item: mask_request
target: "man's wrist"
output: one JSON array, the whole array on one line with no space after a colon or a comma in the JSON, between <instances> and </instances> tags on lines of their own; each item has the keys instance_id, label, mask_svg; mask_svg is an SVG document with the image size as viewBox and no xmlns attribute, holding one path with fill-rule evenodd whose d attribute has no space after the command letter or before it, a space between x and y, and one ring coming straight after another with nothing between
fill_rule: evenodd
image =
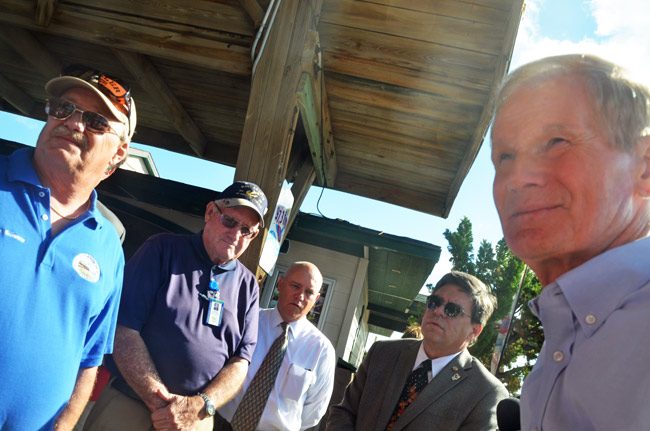
<instances>
[{"instance_id":1,"label":"man's wrist","mask_svg":"<svg viewBox=\"0 0 650 431\"><path fill-rule=\"evenodd\" d=\"M201 400L203 404L200 412L200 416L205 417L210 417L214 416L216 412L216 408L214 403L212 399L206 394L200 391L197 395Z\"/></svg>"}]
</instances>

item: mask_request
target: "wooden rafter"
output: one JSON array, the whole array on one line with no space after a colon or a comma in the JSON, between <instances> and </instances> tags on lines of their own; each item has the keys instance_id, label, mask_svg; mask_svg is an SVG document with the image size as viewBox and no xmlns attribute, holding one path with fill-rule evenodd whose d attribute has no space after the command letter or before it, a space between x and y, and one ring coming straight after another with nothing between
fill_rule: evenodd
<instances>
[{"instance_id":1,"label":"wooden rafter","mask_svg":"<svg viewBox=\"0 0 650 431\"><path fill-rule=\"evenodd\" d=\"M29 31L16 27L0 26L0 37L7 42L7 45L12 47L14 51L30 64L45 78L50 78L58 75L61 72L62 62L48 51Z\"/></svg>"},{"instance_id":2,"label":"wooden rafter","mask_svg":"<svg viewBox=\"0 0 650 431\"><path fill-rule=\"evenodd\" d=\"M238 75L251 75L250 47L243 37L234 38L230 33L217 30L178 25L161 28L159 20L142 16L132 16L108 11L104 8L89 7L81 4L71 5L67 3L57 4L57 12L47 27L42 27L35 22L33 4L22 0L2 0L0 4L0 23L61 36L112 48L118 47L122 49ZM238 40L241 44L232 43Z\"/></svg>"},{"instance_id":3,"label":"wooden rafter","mask_svg":"<svg viewBox=\"0 0 650 431\"><path fill-rule=\"evenodd\" d=\"M263 18L264 11L257 1L258 0L239 0L239 2L246 12L251 19L255 27L255 28L259 28Z\"/></svg>"},{"instance_id":4,"label":"wooden rafter","mask_svg":"<svg viewBox=\"0 0 650 431\"><path fill-rule=\"evenodd\" d=\"M12 106L25 115L30 115L33 113L35 104L32 98L4 76L0 74L0 96L12 105Z\"/></svg>"},{"instance_id":5,"label":"wooden rafter","mask_svg":"<svg viewBox=\"0 0 650 431\"><path fill-rule=\"evenodd\" d=\"M294 202L289 219L288 226L292 226L295 219L298 214L299 209L316 177L316 171L311 159L305 159L301 165L298 168L294 181L292 185L291 192L294 197Z\"/></svg>"},{"instance_id":6,"label":"wooden rafter","mask_svg":"<svg viewBox=\"0 0 650 431\"><path fill-rule=\"evenodd\" d=\"M336 173L336 159L331 130L331 126L325 124L324 119L324 111L327 106L321 106L320 88L315 88L313 79L309 73L303 73L300 82L298 90L298 104L307 136L313 163L318 179L319 183L324 186L333 186ZM331 137L327 140L323 137Z\"/></svg>"},{"instance_id":7,"label":"wooden rafter","mask_svg":"<svg viewBox=\"0 0 650 431\"><path fill-rule=\"evenodd\" d=\"M136 79L140 86L146 90L151 99L155 100L160 108L169 115L169 117L177 130L188 142L193 151L200 156L204 154L207 143L207 140L195 122L175 96L163 78L152 63L144 56L139 54L118 50L113 50L114 54Z\"/></svg>"}]
</instances>

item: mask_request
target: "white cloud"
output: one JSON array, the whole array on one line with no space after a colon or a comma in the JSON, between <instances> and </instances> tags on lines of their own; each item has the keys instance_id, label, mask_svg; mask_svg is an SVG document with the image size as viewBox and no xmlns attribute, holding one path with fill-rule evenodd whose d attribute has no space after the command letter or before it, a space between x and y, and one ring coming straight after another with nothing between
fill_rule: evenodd
<instances>
[{"instance_id":1,"label":"white cloud","mask_svg":"<svg viewBox=\"0 0 650 431\"><path fill-rule=\"evenodd\" d=\"M527 0L512 60L513 68L533 60L547 56L570 53L587 53L597 55L627 68L635 79L650 85L650 3L646 0L592 0L587 3L596 24L595 34L578 42L557 39L551 34L545 34L544 29L539 26L538 19L539 11L543 4L543 0Z\"/></svg>"}]
</instances>

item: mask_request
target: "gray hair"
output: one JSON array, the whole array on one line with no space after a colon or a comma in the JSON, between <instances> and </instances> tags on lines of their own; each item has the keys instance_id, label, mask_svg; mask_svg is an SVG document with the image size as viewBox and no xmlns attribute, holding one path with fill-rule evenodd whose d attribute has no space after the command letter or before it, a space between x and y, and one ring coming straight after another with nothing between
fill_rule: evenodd
<instances>
[{"instance_id":1,"label":"gray hair","mask_svg":"<svg viewBox=\"0 0 650 431\"><path fill-rule=\"evenodd\" d=\"M471 298L472 302L471 321L476 324L480 324L484 326L496 308L497 302L496 298L482 281L473 275L458 271L451 271L442 277L437 283L432 290L432 294L444 286L450 284L457 287Z\"/></svg>"},{"instance_id":2,"label":"gray hair","mask_svg":"<svg viewBox=\"0 0 650 431\"><path fill-rule=\"evenodd\" d=\"M595 102L595 109L600 112L607 125L616 147L625 151L633 150L640 137L650 135L650 90L642 84L631 80L623 68L593 55L570 54L543 58L520 67L511 73L502 84L496 99L495 116L513 92L525 85L534 85L558 76L577 75L583 79L587 89Z\"/></svg>"}]
</instances>

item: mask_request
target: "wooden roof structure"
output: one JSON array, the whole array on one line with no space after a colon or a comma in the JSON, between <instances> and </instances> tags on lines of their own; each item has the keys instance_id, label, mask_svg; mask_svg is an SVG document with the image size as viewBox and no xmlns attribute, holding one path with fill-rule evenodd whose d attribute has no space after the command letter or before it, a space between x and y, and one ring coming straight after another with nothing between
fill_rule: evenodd
<instances>
[{"instance_id":1,"label":"wooden roof structure","mask_svg":"<svg viewBox=\"0 0 650 431\"><path fill-rule=\"evenodd\" d=\"M293 182L296 212L311 183L439 216L446 217L483 141L491 115L496 88L507 71L523 7L523 0L140 0L3 0L0 5L0 109L44 120L44 84L66 64L81 63L130 81L138 110L138 124L134 141L237 167L235 178L256 181L268 193L272 215L283 179Z\"/></svg>"}]
</instances>

